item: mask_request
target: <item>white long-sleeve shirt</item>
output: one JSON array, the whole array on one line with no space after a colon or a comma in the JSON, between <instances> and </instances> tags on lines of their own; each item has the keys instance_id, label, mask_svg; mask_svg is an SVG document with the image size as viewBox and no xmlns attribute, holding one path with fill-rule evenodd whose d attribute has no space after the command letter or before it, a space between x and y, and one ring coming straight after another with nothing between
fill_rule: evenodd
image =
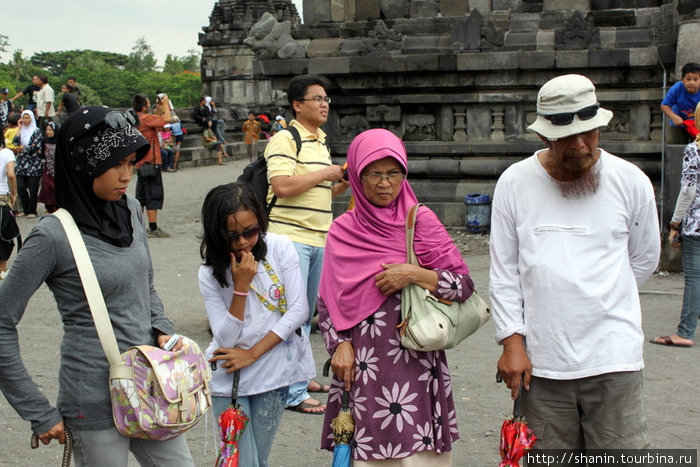
<instances>
[{"instance_id":1,"label":"white long-sleeve shirt","mask_svg":"<svg viewBox=\"0 0 700 467\"><path fill-rule=\"evenodd\" d=\"M267 245L266 259L276 273L283 286L287 303L287 312L283 315L278 311L271 311L263 305L252 289L247 296L243 322L228 312L233 296L234 286L228 269L229 287L222 288L214 277L210 266L201 266L199 270L199 283L211 329L214 337L206 352L207 358L211 358L213 351L220 347L229 348L238 347L247 349L256 344L271 331L284 340L264 354L255 362L242 370L239 383L239 396L258 394L289 385L296 382L310 380L315 374L315 367L308 337L302 332L298 334L294 332L308 319L308 306L305 287L295 248L289 238L268 232L265 238ZM233 375L219 365L212 373L211 389L214 396L231 396ZM264 268L263 262L259 260L257 273L252 282L252 287L266 297L269 302L276 305L273 282Z\"/></svg>"},{"instance_id":2,"label":"white long-sleeve shirt","mask_svg":"<svg viewBox=\"0 0 700 467\"><path fill-rule=\"evenodd\" d=\"M497 343L516 332L524 336L528 355L533 365L533 375L553 379L574 379L612 372L643 369L641 313L637 287L652 274L658 263L660 244L657 213L653 189L649 178L634 165L602 150L598 162L601 175L599 190L594 194L577 199L562 198L556 183L547 173L535 155L512 166L503 173L496 186L492 208L490 292Z\"/></svg>"}]
</instances>

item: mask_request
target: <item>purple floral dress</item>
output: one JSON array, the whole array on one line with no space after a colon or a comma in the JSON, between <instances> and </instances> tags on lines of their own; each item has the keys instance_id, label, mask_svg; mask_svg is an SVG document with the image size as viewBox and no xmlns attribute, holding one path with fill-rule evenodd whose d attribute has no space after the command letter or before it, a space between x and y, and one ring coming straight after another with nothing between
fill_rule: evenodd
<instances>
[{"instance_id":1,"label":"purple floral dress","mask_svg":"<svg viewBox=\"0 0 700 467\"><path fill-rule=\"evenodd\" d=\"M355 376L351 391L350 407L356 426L352 446L354 459L367 461L404 458L422 451L434 451L439 454L451 450L452 443L459 438L449 370L444 351L420 352L406 349L401 346L397 326L401 320L401 294L397 293L388 297L377 311L351 329L339 332L334 329L325 304L318 299L319 323L328 351L332 355L340 342L351 339L355 353ZM463 275L435 268L438 275L438 284L434 293L436 297L463 302L473 293L473 283L468 274ZM321 448L333 450L334 442L330 421L340 412L343 383L334 377L329 395L322 436Z\"/></svg>"}]
</instances>

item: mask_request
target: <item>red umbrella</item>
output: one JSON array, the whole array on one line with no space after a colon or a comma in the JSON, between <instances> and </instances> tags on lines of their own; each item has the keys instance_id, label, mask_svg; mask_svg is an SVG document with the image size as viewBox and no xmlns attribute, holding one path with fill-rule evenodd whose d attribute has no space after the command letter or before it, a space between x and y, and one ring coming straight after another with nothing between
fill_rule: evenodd
<instances>
[{"instance_id":1,"label":"red umbrella","mask_svg":"<svg viewBox=\"0 0 700 467\"><path fill-rule=\"evenodd\" d=\"M683 124L686 130L691 136L692 137L697 137L700 132L700 130L697 128L695 120L685 120L684 119Z\"/></svg>"},{"instance_id":2,"label":"red umbrella","mask_svg":"<svg viewBox=\"0 0 700 467\"><path fill-rule=\"evenodd\" d=\"M532 430L528 427L525 419L520 412L520 400L523 389L522 384L514 404L513 416L506 419L502 424L499 450L502 460L498 467L520 467L520 460L535 444L537 439Z\"/></svg>"},{"instance_id":3,"label":"red umbrella","mask_svg":"<svg viewBox=\"0 0 700 467\"><path fill-rule=\"evenodd\" d=\"M238 442L249 420L249 418L237 403L238 384L240 376L240 370L234 372L233 379L232 400L229 406L219 417L220 434L221 438L220 451L214 467L238 467L239 463L238 461L239 457Z\"/></svg>"}]
</instances>

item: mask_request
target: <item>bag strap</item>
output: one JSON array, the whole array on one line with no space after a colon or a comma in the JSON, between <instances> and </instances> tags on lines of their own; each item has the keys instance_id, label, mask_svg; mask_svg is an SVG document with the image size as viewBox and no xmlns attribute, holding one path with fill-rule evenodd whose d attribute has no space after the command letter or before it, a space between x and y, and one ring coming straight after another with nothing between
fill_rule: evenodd
<instances>
[{"instance_id":1,"label":"bag strap","mask_svg":"<svg viewBox=\"0 0 700 467\"><path fill-rule=\"evenodd\" d=\"M407 260L408 264L414 265L418 266L419 264L416 256L414 250L413 245L415 226L418 208L423 205L420 203L411 207L408 212L406 219L406 242Z\"/></svg>"},{"instance_id":2,"label":"bag strap","mask_svg":"<svg viewBox=\"0 0 700 467\"><path fill-rule=\"evenodd\" d=\"M240 370L235 370L233 376L232 390L231 399L231 405L232 407L236 407L237 403L238 393L238 389L240 377Z\"/></svg>"},{"instance_id":3,"label":"bag strap","mask_svg":"<svg viewBox=\"0 0 700 467\"><path fill-rule=\"evenodd\" d=\"M282 131L287 131L292 134L294 140L296 145L296 158L298 159L299 154L301 150L302 144L302 140L298 129L292 126L288 126L284 128L283 127ZM266 207L268 217L277 200L277 196L273 192L273 196L270 202Z\"/></svg>"},{"instance_id":4,"label":"bag strap","mask_svg":"<svg viewBox=\"0 0 700 467\"><path fill-rule=\"evenodd\" d=\"M61 223L66 233L75 261L95 325L101 345L110 365L110 378L129 378L128 368L124 366L121 360L117 342L95 272L86 247L76 223L69 212L62 207L53 213Z\"/></svg>"}]
</instances>

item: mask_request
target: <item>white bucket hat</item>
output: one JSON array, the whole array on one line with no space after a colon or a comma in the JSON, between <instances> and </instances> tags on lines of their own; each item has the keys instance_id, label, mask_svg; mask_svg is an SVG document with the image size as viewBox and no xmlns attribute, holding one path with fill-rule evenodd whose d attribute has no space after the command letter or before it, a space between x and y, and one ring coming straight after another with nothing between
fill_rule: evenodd
<instances>
[{"instance_id":1,"label":"white bucket hat","mask_svg":"<svg viewBox=\"0 0 700 467\"><path fill-rule=\"evenodd\" d=\"M537 119L527 128L547 138L553 140L589 131L607 125L613 115L611 111L600 107L595 92L595 86L587 77L575 74L570 74L553 78L542 86L537 95Z\"/></svg>"}]
</instances>

